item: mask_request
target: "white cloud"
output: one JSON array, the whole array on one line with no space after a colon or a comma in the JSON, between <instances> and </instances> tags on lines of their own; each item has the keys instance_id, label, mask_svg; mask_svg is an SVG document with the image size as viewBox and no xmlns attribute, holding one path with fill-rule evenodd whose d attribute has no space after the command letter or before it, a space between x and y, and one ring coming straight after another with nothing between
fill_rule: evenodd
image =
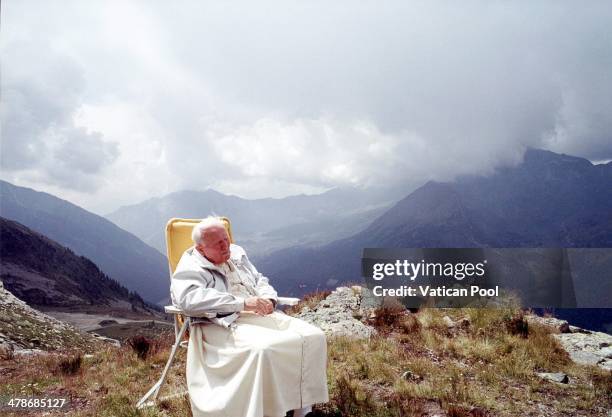
<instances>
[{"instance_id":1,"label":"white cloud","mask_svg":"<svg viewBox=\"0 0 612 417\"><path fill-rule=\"evenodd\" d=\"M342 2L191 2L117 1L93 2L65 1L58 3L23 1L3 4L0 43L2 58L2 178L54 193L98 212L184 188L213 188L249 197L275 196L320 191L336 185L369 185L451 179L460 174L491 172L496 166L517 162L526 146L542 147L599 160L612 159L612 83L611 4L595 1L584 7L568 2L405 2L368 3Z\"/></svg>"}]
</instances>

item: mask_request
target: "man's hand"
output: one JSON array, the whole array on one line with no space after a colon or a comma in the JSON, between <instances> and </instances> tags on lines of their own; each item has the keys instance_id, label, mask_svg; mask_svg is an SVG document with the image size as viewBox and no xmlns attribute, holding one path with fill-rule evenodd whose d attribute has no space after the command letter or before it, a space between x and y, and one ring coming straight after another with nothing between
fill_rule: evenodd
<instances>
[{"instance_id":1,"label":"man's hand","mask_svg":"<svg viewBox=\"0 0 612 417\"><path fill-rule=\"evenodd\" d=\"M251 297L246 299L244 304L245 311L249 311L254 312L259 315L264 315L271 314L274 310L274 305L272 301L268 299L265 299L257 297Z\"/></svg>"}]
</instances>

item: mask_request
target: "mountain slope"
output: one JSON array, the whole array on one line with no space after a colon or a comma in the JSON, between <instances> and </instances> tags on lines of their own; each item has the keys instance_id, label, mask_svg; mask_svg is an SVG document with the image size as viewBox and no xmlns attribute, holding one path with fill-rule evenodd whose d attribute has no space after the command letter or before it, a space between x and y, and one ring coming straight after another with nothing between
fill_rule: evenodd
<instances>
[{"instance_id":1,"label":"mountain slope","mask_svg":"<svg viewBox=\"0 0 612 417\"><path fill-rule=\"evenodd\" d=\"M136 291L149 301L157 302L168 297L169 285L166 260L159 252L145 244L133 235L121 229L111 222L66 201L45 193L14 185L0 180L0 216L16 221L67 247L76 253L92 260L105 273L132 291Z\"/></svg>"},{"instance_id":2,"label":"mountain slope","mask_svg":"<svg viewBox=\"0 0 612 417\"><path fill-rule=\"evenodd\" d=\"M9 349L32 348L45 350L68 349L78 348L88 350L98 347L90 334L80 332L76 328L34 309L5 289L0 280L0 347L9 347Z\"/></svg>"},{"instance_id":3,"label":"mountain slope","mask_svg":"<svg viewBox=\"0 0 612 417\"><path fill-rule=\"evenodd\" d=\"M501 169L493 176L463 178L452 184L429 183L398 203L383 216L375 221L364 234L374 243L395 246L404 246L418 242L422 248L428 242L441 246L516 247L612 247L612 164L594 166L585 159L531 149L526 152L523 163L517 167Z\"/></svg>"},{"instance_id":4,"label":"mountain slope","mask_svg":"<svg viewBox=\"0 0 612 417\"><path fill-rule=\"evenodd\" d=\"M212 213L229 217L239 243L246 247L252 257L257 257L277 249L298 244L316 245L349 236L363 229L397 200L397 190L384 189L362 190L351 188L332 189L319 195L300 195L277 199L270 198L251 200L219 193L213 190L201 191L183 191L170 194L160 198L154 198L135 205L123 207L105 216L111 221L134 234L163 253L165 252L164 233L166 223L171 217L200 218Z\"/></svg>"},{"instance_id":5,"label":"mountain slope","mask_svg":"<svg viewBox=\"0 0 612 417\"><path fill-rule=\"evenodd\" d=\"M612 247L612 162L605 165L593 165L585 159L531 149L526 152L523 162L517 166L500 169L492 176L463 178L453 183L429 182L400 201L376 220L365 230L349 238L339 240L318 248L295 247L276 252L260 262L257 267L272 279L272 283L284 294L302 294L318 288L333 286L342 281L360 281L360 259L363 248L372 247L578 247Z\"/></svg>"},{"instance_id":6,"label":"mountain slope","mask_svg":"<svg viewBox=\"0 0 612 417\"><path fill-rule=\"evenodd\" d=\"M125 311L146 313L150 311L138 294L131 293L117 282L109 278L92 262L84 257L75 255L72 251L16 222L0 218L0 278L7 289L20 299L39 309L70 309L70 311L94 311L98 309L106 311Z\"/></svg>"}]
</instances>

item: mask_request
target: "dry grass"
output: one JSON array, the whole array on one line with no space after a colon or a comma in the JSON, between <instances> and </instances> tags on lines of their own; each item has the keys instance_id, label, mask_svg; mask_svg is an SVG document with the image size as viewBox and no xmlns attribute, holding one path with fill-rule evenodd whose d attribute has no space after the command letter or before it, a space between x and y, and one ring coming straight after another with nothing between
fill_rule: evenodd
<instances>
[{"instance_id":1,"label":"dry grass","mask_svg":"<svg viewBox=\"0 0 612 417\"><path fill-rule=\"evenodd\" d=\"M80 371L83 360L81 354L77 354L77 355L69 357L63 358L60 360L57 367L60 373L64 375L73 375Z\"/></svg>"},{"instance_id":2,"label":"dry grass","mask_svg":"<svg viewBox=\"0 0 612 417\"><path fill-rule=\"evenodd\" d=\"M417 322L407 322L399 312L393 311L390 317L375 322L383 332L369 341L334 338L329 340L329 376L332 401L319 409L328 415L365 416L423 416L437 414L444 416L505 416L528 415L572 416L576 415L607 416L606 411L612 407L612 375L597 368L574 365L555 339L550 336L548 329L536 326L524 327L521 313L517 308L510 307L496 310L470 309L425 309L416 314L404 314ZM535 375L541 371L567 373L573 383L564 385L543 381ZM457 322L468 318L469 325L450 328L444 320L444 315Z\"/></svg>"},{"instance_id":3,"label":"dry grass","mask_svg":"<svg viewBox=\"0 0 612 417\"><path fill-rule=\"evenodd\" d=\"M325 291L318 291L305 295L300 302L296 306L292 306L285 310L287 314L294 315L299 313L306 307L312 310L324 299L332 292L326 289Z\"/></svg>"},{"instance_id":4,"label":"dry grass","mask_svg":"<svg viewBox=\"0 0 612 417\"><path fill-rule=\"evenodd\" d=\"M612 375L597 368L574 365L547 329L529 325L526 335L517 334L505 324L514 317L520 317L520 311L510 308L494 310L464 309L425 309L415 314L394 312L392 317L379 320L380 328L385 330L369 340L357 340L343 337L328 339L328 384L330 391L330 403L316 406L314 417L368 416L372 417L461 416L495 416L506 417L522 415L571 416L607 416L606 410L612 408ZM135 403L159 377L168 355L172 337L151 341L145 357L141 359L129 345L119 349L106 347L82 358L79 366L74 352L36 357L8 359L0 362L0 395L68 396L72 399L68 416L137 417L174 417L191 415L188 397L181 396L159 403L158 407L137 411ZM185 350L181 349L169 374L168 384L161 391L161 397L186 390L184 379ZM568 373L572 384L564 385L543 381L535 375L540 371ZM450 329L443 316L447 316L456 322L468 318L469 325ZM64 367L71 371L59 371Z\"/></svg>"},{"instance_id":5,"label":"dry grass","mask_svg":"<svg viewBox=\"0 0 612 417\"><path fill-rule=\"evenodd\" d=\"M73 369L78 362L71 352L29 357L20 357L0 362L0 396L57 396L70 398L70 409L50 415L66 415L78 417L93 416L109 417L146 416L156 417L167 416L191 416L189 403L183 396L161 403L159 407L140 410L135 409L135 403L153 384L159 377L167 359L172 339L167 338L153 341L158 348L150 350L146 359L140 359L128 345L121 348L105 347L94 352L92 356L84 356L76 372L61 372L61 368ZM186 390L184 379L185 349L181 349L170 371L167 383L160 392L161 397ZM27 414L21 412L6 414L22 417Z\"/></svg>"}]
</instances>

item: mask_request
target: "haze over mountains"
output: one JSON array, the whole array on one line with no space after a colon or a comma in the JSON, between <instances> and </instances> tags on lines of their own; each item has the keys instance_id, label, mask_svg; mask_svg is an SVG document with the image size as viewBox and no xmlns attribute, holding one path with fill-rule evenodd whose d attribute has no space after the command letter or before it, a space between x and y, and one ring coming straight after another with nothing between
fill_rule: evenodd
<instances>
[{"instance_id":1,"label":"haze over mountains","mask_svg":"<svg viewBox=\"0 0 612 417\"><path fill-rule=\"evenodd\" d=\"M153 302L168 298L167 264L164 257L157 250L164 252L163 232L165 224L170 217L198 218L211 213L230 216L237 241L246 247L260 271L269 276L282 295L302 295L318 288L333 287L342 282L360 281L360 259L362 249L368 247L591 247L612 248L612 163L595 165L584 159L530 148L519 166L499 168L494 174L484 177L465 177L451 183L429 182L403 198L398 190L335 189L314 197L302 195L280 199L247 200L209 190L203 192L183 191L122 208L107 216L139 237L128 233L107 220L51 195L1 182L1 215L16 220L91 259L107 275ZM138 237L155 246L157 251L141 241ZM604 282L596 288L608 288Z\"/></svg>"},{"instance_id":2,"label":"haze over mountains","mask_svg":"<svg viewBox=\"0 0 612 417\"><path fill-rule=\"evenodd\" d=\"M234 235L239 244L245 247L252 258L258 258L275 250L296 245L318 245L351 235L364 229L372 221L413 188L408 185L399 189L384 188L363 190L355 188L334 189L318 195L300 195L277 199L270 198L249 200L234 196L222 194L213 190L201 191L181 191L159 198L154 198L139 204L123 207L107 215L108 219L137 236L148 244L165 253L164 231L166 222L172 217L191 218L201 218L213 213L231 218Z\"/></svg>"},{"instance_id":3,"label":"haze over mountains","mask_svg":"<svg viewBox=\"0 0 612 417\"><path fill-rule=\"evenodd\" d=\"M360 281L360 260L363 247L408 247L420 248L451 247L612 247L612 164L594 165L585 159L538 150L531 149L526 152L523 162L518 166L499 169L494 175L483 177L466 177L451 183L429 182L400 201L378 218L364 231L318 248L295 247L279 251L267 257L258 264L259 270L269 276L279 291L285 294L300 295L318 288L333 287L344 281Z\"/></svg>"},{"instance_id":4,"label":"haze over mountains","mask_svg":"<svg viewBox=\"0 0 612 417\"><path fill-rule=\"evenodd\" d=\"M156 303L168 298L169 280L167 273L167 263L165 257L133 235L118 227L107 219L87 211L69 202L43 192L38 192L28 188L16 186L4 181L0 181L0 216L20 223L70 249L78 255L82 255L93 261L105 274L119 282L130 290L138 292L145 300Z\"/></svg>"},{"instance_id":5,"label":"haze over mountains","mask_svg":"<svg viewBox=\"0 0 612 417\"><path fill-rule=\"evenodd\" d=\"M72 251L16 222L0 218L0 278L5 288L29 305L41 310L60 310L74 312L131 312L149 313L152 309L145 304L138 294L132 293L116 281L109 278L92 262L84 257L75 255Z\"/></svg>"}]
</instances>

